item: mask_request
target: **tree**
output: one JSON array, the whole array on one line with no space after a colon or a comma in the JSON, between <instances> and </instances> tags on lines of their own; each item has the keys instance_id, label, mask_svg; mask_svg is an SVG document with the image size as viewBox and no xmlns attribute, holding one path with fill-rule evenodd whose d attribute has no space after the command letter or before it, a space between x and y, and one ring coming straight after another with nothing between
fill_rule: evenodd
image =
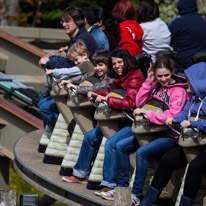
<instances>
[{"instance_id":1,"label":"tree","mask_svg":"<svg viewBox=\"0 0 206 206\"><path fill-rule=\"evenodd\" d=\"M160 11L160 18L164 20L167 24L171 22L174 18L179 16L176 6L176 4L178 0L156 0L159 5ZM206 18L206 1L204 0L197 0L198 6L198 13L204 18Z\"/></svg>"},{"instance_id":2,"label":"tree","mask_svg":"<svg viewBox=\"0 0 206 206\"><path fill-rule=\"evenodd\" d=\"M0 0L0 25L4 25L5 26L9 25L13 26L17 26L18 22L17 24L18 10L18 0Z\"/></svg>"},{"instance_id":3,"label":"tree","mask_svg":"<svg viewBox=\"0 0 206 206\"><path fill-rule=\"evenodd\" d=\"M93 8L103 7L111 11L118 0L106 0L102 1L94 0L70 0L69 2L64 0L0 0L0 25L17 25L17 19L19 26L29 26L46 27L53 28L62 26L59 23L60 19L60 15L62 10L70 5L79 6L77 7L89 6ZM178 16L176 5L177 0L155 0L159 4L160 10L160 18L164 20L167 24L171 22L174 18ZM206 0L197 0L198 2L199 14L204 18L206 18ZM135 7L139 0L131 0Z\"/></svg>"}]
</instances>

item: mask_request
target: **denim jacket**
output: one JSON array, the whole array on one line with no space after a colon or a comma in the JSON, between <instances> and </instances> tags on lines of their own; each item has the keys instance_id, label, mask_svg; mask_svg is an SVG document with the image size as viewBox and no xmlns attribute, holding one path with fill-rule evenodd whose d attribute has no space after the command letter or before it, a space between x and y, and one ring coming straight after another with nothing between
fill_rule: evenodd
<instances>
[{"instance_id":1,"label":"denim jacket","mask_svg":"<svg viewBox=\"0 0 206 206\"><path fill-rule=\"evenodd\" d=\"M102 30L100 30L99 26L96 24L95 24L91 26L88 31L91 33L96 42L98 46L99 51L100 49L109 50L109 42L105 34Z\"/></svg>"}]
</instances>

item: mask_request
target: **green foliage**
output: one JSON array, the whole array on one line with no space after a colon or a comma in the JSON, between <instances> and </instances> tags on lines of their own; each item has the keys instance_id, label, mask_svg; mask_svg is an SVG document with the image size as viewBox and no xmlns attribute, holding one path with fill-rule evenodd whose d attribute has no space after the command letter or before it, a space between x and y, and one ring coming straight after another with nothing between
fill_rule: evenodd
<instances>
[{"instance_id":1,"label":"green foliage","mask_svg":"<svg viewBox=\"0 0 206 206\"><path fill-rule=\"evenodd\" d=\"M199 13L202 17L206 19L206 1L204 0L198 0L198 7Z\"/></svg>"},{"instance_id":2,"label":"green foliage","mask_svg":"<svg viewBox=\"0 0 206 206\"><path fill-rule=\"evenodd\" d=\"M156 0L159 5L160 13L160 18L166 22L168 24L176 17L178 17L178 13L177 11L176 4L177 0Z\"/></svg>"},{"instance_id":3,"label":"green foliage","mask_svg":"<svg viewBox=\"0 0 206 206\"><path fill-rule=\"evenodd\" d=\"M19 18L19 26L31 26L32 24L39 27L62 27L59 23L60 19L60 14L62 10L70 5L74 5L80 7L88 6L94 8L102 7L108 9L110 12L118 0L106 0L102 1L92 0L74 0L70 1L58 0L19 0L20 9ZM179 16L176 6L177 0L155 0L159 4L160 12L160 18L164 20L167 24L171 22L174 18ZM204 18L206 18L206 0L198 0L199 14ZM131 0L135 7L139 0ZM36 17L35 22L34 21L34 16Z\"/></svg>"},{"instance_id":4,"label":"green foliage","mask_svg":"<svg viewBox=\"0 0 206 206\"><path fill-rule=\"evenodd\" d=\"M52 28L61 27L59 23L60 19L60 15L62 10L70 5L75 5L73 6L81 7L88 6L94 8L102 7L107 9L111 11L117 1L118 0L106 0L102 1L92 0L75 0L71 1L55 0L19 0L19 14L18 18L19 26L32 26L32 24L38 27L54 27ZM35 22L32 21L34 21L34 17L36 17Z\"/></svg>"},{"instance_id":5,"label":"green foliage","mask_svg":"<svg viewBox=\"0 0 206 206\"><path fill-rule=\"evenodd\" d=\"M42 197L44 194L35 188L30 185L17 175L18 174L14 171L13 167L12 162L10 164L9 175L10 173L9 178L9 183L10 183L9 185L10 189L13 189L17 191L17 200L19 203L20 199L20 195L26 193L34 193L39 195L39 197Z\"/></svg>"},{"instance_id":6,"label":"green foliage","mask_svg":"<svg viewBox=\"0 0 206 206\"><path fill-rule=\"evenodd\" d=\"M10 162L9 175L9 188L15 190L16 190L17 194L17 201L20 202L20 195L27 193L29 193L38 194L40 199L43 195L45 194L30 185L26 182L19 176L18 175L15 171L13 167L12 161ZM53 204L53 206L67 206L64 204Z\"/></svg>"},{"instance_id":7,"label":"green foliage","mask_svg":"<svg viewBox=\"0 0 206 206\"><path fill-rule=\"evenodd\" d=\"M162 19L168 24L175 18L179 16L176 6L176 4L178 0L157 0L155 1L159 4L160 12L160 18ZM206 18L206 1L204 0L197 0L198 4L198 13L204 18Z\"/></svg>"}]
</instances>

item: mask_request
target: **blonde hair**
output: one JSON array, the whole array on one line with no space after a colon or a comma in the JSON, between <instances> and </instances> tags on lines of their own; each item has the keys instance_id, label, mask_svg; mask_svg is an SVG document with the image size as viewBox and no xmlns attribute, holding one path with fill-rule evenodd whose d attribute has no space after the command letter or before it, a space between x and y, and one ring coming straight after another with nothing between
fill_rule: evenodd
<instances>
[{"instance_id":1,"label":"blonde hair","mask_svg":"<svg viewBox=\"0 0 206 206\"><path fill-rule=\"evenodd\" d=\"M85 43L81 40L77 40L69 49L68 54L68 58L71 60L75 60L73 59L77 56L83 56L84 51L87 55L89 58L89 52L87 47Z\"/></svg>"}]
</instances>

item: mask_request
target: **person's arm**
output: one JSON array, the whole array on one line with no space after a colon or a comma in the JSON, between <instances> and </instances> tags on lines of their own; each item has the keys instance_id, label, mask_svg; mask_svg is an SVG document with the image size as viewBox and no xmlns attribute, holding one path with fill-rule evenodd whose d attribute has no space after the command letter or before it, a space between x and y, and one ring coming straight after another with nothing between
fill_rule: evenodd
<instances>
[{"instance_id":1,"label":"person's arm","mask_svg":"<svg viewBox=\"0 0 206 206\"><path fill-rule=\"evenodd\" d=\"M79 85L77 88L77 92L82 94L86 94L90 91L96 91L94 92L103 91L107 89L114 83L114 79L109 78L107 75L106 75L104 79L101 82L97 83L96 83L92 86Z\"/></svg>"},{"instance_id":2,"label":"person's arm","mask_svg":"<svg viewBox=\"0 0 206 206\"><path fill-rule=\"evenodd\" d=\"M191 101L191 96L188 102L187 102L182 111L177 114L174 118L174 121L181 123L183 121L188 119L188 114L192 104Z\"/></svg>"},{"instance_id":3,"label":"person's arm","mask_svg":"<svg viewBox=\"0 0 206 206\"><path fill-rule=\"evenodd\" d=\"M145 112L146 116L150 119L151 123L157 124L160 125L164 125L166 121L168 118L172 118L178 114L184 107L187 99L187 92L185 89L176 87L172 92L170 98L170 104L169 102L170 107L169 110L167 110L162 113L157 113L153 111L149 112Z\"/></svg>"},{"instance_id":4,"label":"person's arm","mask_svg":"<svg viewBox=\"0 0 206 206\"><path fill-rule=\"evenodd\" d=\"M190 126L197 128L199 131L206 133L206 120L204 119L199 119L196 121L190 121Z\"/></svg>"},{"instance_id":5,"label":"person's arm","mask_svg":"<svg viewBox=\"0 0 206 206\"><path fill-rule=\"evenodd\" d=\"M154 82L151 81L147 79L142 85L142 86L136 96L136 107L143 107L146 103L146 102L150 100L151 98L152 91L154 87Z\"/></svg>"},{"instance_id":6,"label":"person's arm","mask_svg":"<svg viewBox=\"0 0 206 206\"><path fill-rule=\"evenodd\" d=\"M78 66L73 66L75 67L68 68L54 69L53 75L58 78L59 77L62 75L66 75L71 76L80 75L81 73L80 68L79 70Z\"/></svg>"},{"instance_id":7,"label":"person's arm","mask_svg":"<svg viewBox=\"0 0 206 206\"><path fill-rule=\"evenodd\" d=\"M130 75L132 76L128 77L127 83L126 94L125 98L121 99L116 97L110 96L107 98L107 102L110 107L115 109L130 108L134 108L135 106L135 98L138 92L141 87L144 80L144 78L140 70L138 70L132 74Z\"/></svg>"},{"instance_id":8,"label":"person's arm","mask_svg":"<svg viewBox=\"0 0 206 206\"><path fill-rule=\"evenodd\" d=\"M55 62L57 61L53 61L51 60L46 62L45 67L49 69L62 68L69 68L74 66L74 62L69 60L68 58L65 58L65 60L59 61ZM62 56L61 58L63 58Z\"/></svg>"},{"instance_id":9,"label":"person's arm","mask_svg":"<svg viewBox=\"0 0 206 206\"><path fill-rule=\"evenodd\" d=\"M109 88L103 91L95 91L95 93L102 96L106 96L114 89L115 89L116 86L114 82Z\"/></svg>"},{"instance_id":10,"label":"person's arm","mask_svg":"<svg viewBox=\"0 0 206 206\"><path fill-rule=\"evenodd\" d=\"M147 72L147 77L146 81L142 84L142 86L137 94L136 99L136 105L137 107L141 107L144 106L147 101L151 99L151 96L153 89L157 83L155 81L154 71L152 69L152 65L150 62L150 67Z\"/></svg>"},{"instance_id":11,"label":"person's arm","mask_svg":"<svg viewBox=\"0 0 206 206\"><path fill-rule=\"evenodd\" d=\"M85 80L85 75L86 77L88 73L87 73L85 74L84 74L76 76L70 78L70 82L73 84L78 85Z\"/></svg>"}]
</instances>

